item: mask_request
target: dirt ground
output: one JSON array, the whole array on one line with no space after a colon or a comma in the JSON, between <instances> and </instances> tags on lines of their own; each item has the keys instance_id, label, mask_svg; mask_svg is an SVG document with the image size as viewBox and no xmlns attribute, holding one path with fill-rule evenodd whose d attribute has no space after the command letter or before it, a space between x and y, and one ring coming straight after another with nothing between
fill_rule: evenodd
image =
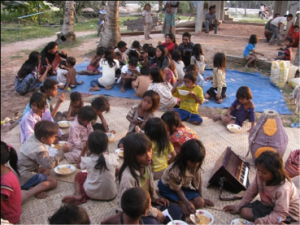
<instances>
[{"instance_id":1,"label":"dirt ground","mask_svg":"<svg viewBox=\"0 0 300 225\"><path fill-rule=\"evenodd\" d=\"M17 94L14 89L14 79L20 67L27 58L30 52L44 47L47 43L56 39L55 35L49 37L17 42L11 44L1 45L1 120L7 117L12 117L15 112L22 112L29 100L32 93L29 93L24 96ZM249 38L251 34L257 34L259 38L263 38L264 26L227 24L222 24L216 36L212 31L208 34L204 33L197 37L192 34L192 42L199 43L203 46L205 56L209 65L211 65L213 55L217 52L223 52L231 55L242 56L245 47L249 40L240 38L240 36ZM69 56L74 56L78 63L91 58L91 53L97 46L99 38L84 38L79 46L71 48L66 47L64 48L67 52ZM148 42L156 46L159 41L164 41L163 34L151 34L153 39L145 40L143 35L133 36L122 36L122 38L129 46L133 40L139 40L143 44ZM265 53L264 58L270 60L276 56L278 46L270 46L265 43L258 43L256 50ZM129 107L133 104L140 101L130 99L110 97L110 104L113 106L120 106ZM200 115L209 117L219 112L219 109L212 108L200 107ZM95 33L91 31L87 32L75 32L78 38L80 37ZM244 69L229 64L226 68L233 69ZM177 43L181 43L181 34L176 34ZM69 99L69 93L65 93L66 99ZM226 37L216 37L219 35L229 35ZM52 99L52 104L56 104L56 99ZM63 49L59 46L59 52Z\"/></svg>"}]
</instances>

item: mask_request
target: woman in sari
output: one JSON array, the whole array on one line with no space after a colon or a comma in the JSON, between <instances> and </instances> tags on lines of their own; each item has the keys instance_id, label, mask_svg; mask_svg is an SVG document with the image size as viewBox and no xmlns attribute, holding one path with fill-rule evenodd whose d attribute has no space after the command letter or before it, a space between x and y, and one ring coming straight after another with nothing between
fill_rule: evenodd
<instances>
[{"instance_id":1,"label":"woman in sari","mask_svg":"<svg viewBox=\"0 0 300 225\"><path fill-rule=\"evenodd\" d=\"M177 8L179 4L179 1L164 1L165 5L165 14L164 21L162 29L162 33L164 33L164 35L169 34L171 33L175 35L175 13L177 12Z\"/></svg>"}]
</instances>

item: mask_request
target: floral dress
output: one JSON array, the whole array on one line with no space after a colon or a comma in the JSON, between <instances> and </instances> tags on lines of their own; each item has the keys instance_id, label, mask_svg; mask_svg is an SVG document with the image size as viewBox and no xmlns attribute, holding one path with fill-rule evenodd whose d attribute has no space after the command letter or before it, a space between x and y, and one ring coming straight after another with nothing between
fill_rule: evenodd
<instances>
[{"instance_id":1,"label":"floral dress","mask_svg":"<svg viewBox=\"0 0 300 225\"><path fill-rule=\"evenodd\" d=\"M178 127L176 131L174 131L172 135L169 135L169 138L174 147L174 151L175 149L176 153L178 153L180 149L182 144L189 140L195 138L193 139L198 139L198 137L196 133L190 128L185 126L182 127Z\"/></svg>"}]
</instances>

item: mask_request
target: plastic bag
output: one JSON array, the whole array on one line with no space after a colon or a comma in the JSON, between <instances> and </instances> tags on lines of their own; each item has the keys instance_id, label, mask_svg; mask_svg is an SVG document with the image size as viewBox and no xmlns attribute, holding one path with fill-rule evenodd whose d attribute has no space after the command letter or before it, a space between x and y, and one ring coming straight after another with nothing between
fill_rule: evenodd
<instances>
[{"instance_id":1,"label":"plastic bag","mask_svg":"<svg viewBox=\"0 0 300 225\"><path fill-rule=\"evenodd\" d=\"M290 61L278 60L272 62L271 73L270 79L272 83L279 87L280 88L284 87L285 83L287 82L289 70L290 65Z\"/></svg>"}]
</instances>

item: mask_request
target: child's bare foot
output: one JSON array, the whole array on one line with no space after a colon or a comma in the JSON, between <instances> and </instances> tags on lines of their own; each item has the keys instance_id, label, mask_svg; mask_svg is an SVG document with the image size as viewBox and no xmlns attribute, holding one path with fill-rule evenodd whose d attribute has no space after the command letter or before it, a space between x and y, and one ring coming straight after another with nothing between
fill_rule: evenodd
<instances>
[{"instance_id":1,"label":"child's bare foot","mask_svg":"<svg viewBox=\"0 0 300 225\"><path fill-rule=\"evenodd\" d=\"M82 199L82 195L74 195L72 196L67 196L62 199L63 204L64 203L67 203L75 205L79 205L80 204Z\"/></svg>"},{"instance_id":2,"label":"child's bare foot","mask_svg":"<svg viewBox=\"0 0 300 225\"><path fill-rule=\"evenodd\" d=\"M105 90L109 90L113 88L113 85L105 87Z\"/></svg>"},{"instance_id":3,"label":"child's bare foot","mask_svg":"<svg viewBox=\"0 0 300 225\"><path fill-rule=\"evenodd\" d=\"M124 87L121 87L121 92L124 93L125 91Z\"/></svg>"},{"instance_id":4,"label":"child's bare foot","mask_svg":"<svg viewBox=\"0 0 300 225\"><path fill-rule=\"evenodd\" d=\"M259 70L258 67L254 66L255 71L256 70Z\"/></svg>"},{"instance_id":5,"label":"child's bare foot","mask_svg":"<svg viewBox=\"0 0 300 225\"><path fill-rule=\"evenodd\" d=\"M212 118L214 122L215 122L220 119L220 118L219 114L218 116L215 116Z\"/></svg>"},{"instance_id":6,"label":"child's bare foot","mask_svg":"<svg viewBox=\"0 0 300 225\"><path fill-rule=\"evenodd\" d=\"M245 67L247 70L249 68L246 64Z\"/></svg>"},{"instance_id":7,"label":"child's bare foot","mask_svg":"<svg viewBox=\"0 0 300 225\"><path fill-rule=\"evenodd\" d=\"M100 87L96 86L89 89L90 92L95 91L100 91L102 89Z\"/></svg>"},{"instance_id":8,"label":"child's bare foot","mask_svg":"<svg viewBox=\"0 0 300 225\"><path fill-rule=\"evenodd\" d=\"M76 83L79 85L80 85L84 83L84 81L81 81Z\"/></svg>"},{"instance_id":9,"label":"child's bare foot","mask_svg":"<svg viewBox=\"0 0 300 225\"><path fill-rule=\"evenodd\" d=\"M218 102L216 103L221 104L223 101L223 99L220 99L216 101Z\"/></svg>"},{"instance_id":10,"label":"child's bare foot","mask_svg":"<svg viewBox=\"0 0 300 225\"><path fill-rule=\"evenodd\" d=\"M43 199L47 197L47 193L45 192L41 192L37 194L34 196L38 199Z\"/></svg>"}]
</instances>

